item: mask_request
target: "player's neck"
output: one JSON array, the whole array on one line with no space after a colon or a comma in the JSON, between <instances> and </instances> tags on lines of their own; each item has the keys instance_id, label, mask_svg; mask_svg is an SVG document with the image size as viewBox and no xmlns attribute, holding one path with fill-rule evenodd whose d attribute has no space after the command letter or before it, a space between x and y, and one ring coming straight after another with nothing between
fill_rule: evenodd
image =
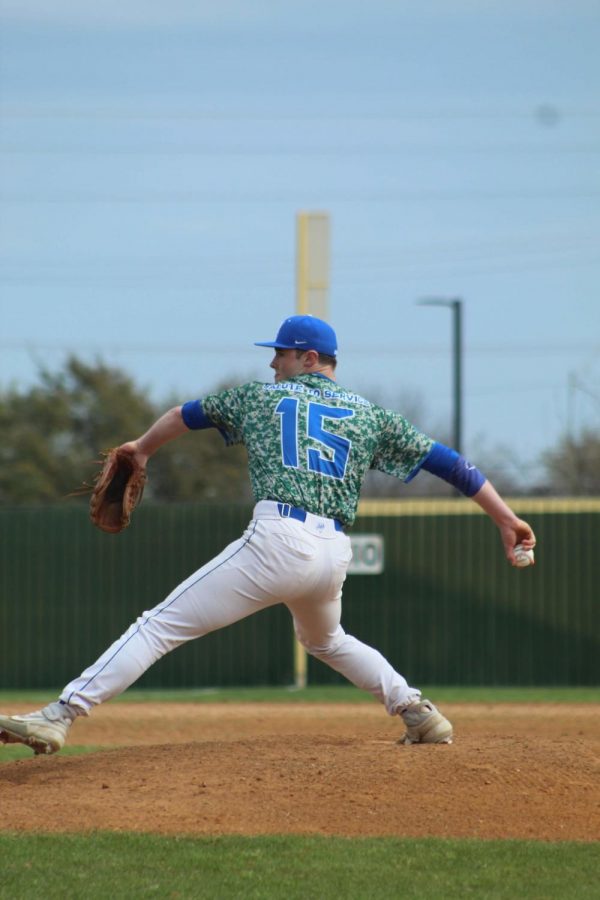
<instances>
[{"instance_id":1,"label":"player's neck","mask_svg":"<svg viewBox=\"0 0 600 900\"><path fill-rule=\"evenodd\" d=\"M330 366L320 366L316 366L305 370L301 374L314 374L323 376L335 382L335 370Z\"/></svg>"}]
</instances>

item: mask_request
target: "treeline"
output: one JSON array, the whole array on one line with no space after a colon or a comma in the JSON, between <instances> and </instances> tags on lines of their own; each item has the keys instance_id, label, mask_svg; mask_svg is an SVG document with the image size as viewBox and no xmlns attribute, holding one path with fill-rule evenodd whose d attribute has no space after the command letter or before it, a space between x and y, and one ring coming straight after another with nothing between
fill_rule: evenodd
<instances>
[{"instance_id":1,"label":"treeline","mask_svg":"<svg viewBox=\"0 0 600 900\"><path fill-rule=\"evenodd\" d=\"M86 494L76 495L79 489L93 480L102 451L141 435L157 417L176 401L156 403L123 371L100 362L90 365L70 356L60 372L41 371L38 384L23 392L14 388L0 391L0 504L7 505L54 503L70 498L86 501ZM159 501L179 501L200 500L251 501L245 450L242 446L226 448L218 431L210 429L200 435L192 433L164 446L152 459L146 497ZM565 436L540 459L543 477L534 481L512 473L503 462L501 451L474 460L504 494L531 493L543 495L600 495L600 431L587 431L576 438ZM440 480L423 473L409 486L378 473L369 475L362 496L401 496L446 495L452 491ZM410 420L411 410L398 406ZM228 385L214 385L215 391Z\"/></svg>"},{"instance_id":2,"label":"treeline","mask_svg":"<svg viewBox=\"0 0 600 900\"><path fill-rule=\"evenodd\" d=\"M140 436L171 403L154 404L124 371L100 363L91 366L72 356L59 373L41 371L39 384L24 392L12 389L0 394L1 463L0 468L0 503L7 505L54 503L65 499L93 480L103 451ZM245 461L245 448L238 446L226 449L217 430L209 429L200 436L191 433L164 446L153 458L145 497L162 501L183 501L195 499L251 500Z\"/></svg>"}]
</instances>

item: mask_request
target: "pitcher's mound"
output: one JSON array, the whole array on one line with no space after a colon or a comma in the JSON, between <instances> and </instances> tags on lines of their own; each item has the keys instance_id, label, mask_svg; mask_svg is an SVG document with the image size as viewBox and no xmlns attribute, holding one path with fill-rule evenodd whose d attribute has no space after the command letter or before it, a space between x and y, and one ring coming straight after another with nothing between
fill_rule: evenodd
<instances>
[{"instance_id":1,"label":"pitcher's mound","mask_svg":"<svg viewBox=\"0 0 600 900\"><path fill-rule=\"evenodd\" d=\"M0 804L3 829L72 832L102 829L180 834L267 834L292 833L357 836L429 836L563 840L598 840L600 836L600 725L590 706L444 705L443 710L456 726L454 745L404 747L395 743L403 730L401 720L387 718L379 707L370 705L258 704L116 704L101 707L90 719L75 723L70 743L127 745L79 756L34 757L3 763L0 747Z\"/></svg>"}]
</instances>

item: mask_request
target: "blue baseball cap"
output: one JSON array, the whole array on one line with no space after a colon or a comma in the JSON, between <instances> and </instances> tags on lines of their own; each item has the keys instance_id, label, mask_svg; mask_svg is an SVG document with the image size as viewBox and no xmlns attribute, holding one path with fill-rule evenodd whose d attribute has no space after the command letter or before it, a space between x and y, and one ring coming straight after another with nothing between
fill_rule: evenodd
<instances>
[{"instance_id":1,"label":"blue baseball cap","mask_svg":"<svg viewBox=\"0 0 600 900\"><path fill-rule=\"evenodd\" d=\"M313 350L326 355L335 357L337 353L337 340L335 332L331 326L323 320L309 315L298 315L287 318L282 324L274 341L266 342L255 342L256 346L272 347L282 349Z\"/></svg>"}]
</instances>

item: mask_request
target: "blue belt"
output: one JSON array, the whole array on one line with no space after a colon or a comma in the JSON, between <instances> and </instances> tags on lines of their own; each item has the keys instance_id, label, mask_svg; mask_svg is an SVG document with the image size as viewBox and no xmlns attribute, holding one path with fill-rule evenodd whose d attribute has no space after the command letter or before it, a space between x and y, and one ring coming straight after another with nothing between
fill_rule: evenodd
<instances>
[{"instance_id":1,"label":"blue belt","mask_svg":"<svg viewBox=\"0 0 600 900\"><path fill-rule=\"evenodd\" d=\"M308 514L305 510L290 505L286 503L277 502L277 508L281 517L286 518L292 518L305 523ZM338 531L343 532L344 529L341 521L337 519L333 519L335 529Z\"/></svg>"}]
</instances>

